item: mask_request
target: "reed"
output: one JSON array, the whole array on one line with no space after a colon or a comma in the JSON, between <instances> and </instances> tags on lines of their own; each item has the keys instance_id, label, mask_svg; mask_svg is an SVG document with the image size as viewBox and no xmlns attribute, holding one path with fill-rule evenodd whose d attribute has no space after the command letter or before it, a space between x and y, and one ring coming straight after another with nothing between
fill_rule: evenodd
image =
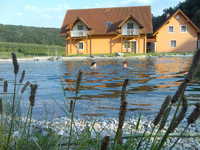
<instances>
[{"instance_id":1,"label":"reed","mask_svg":"<svg viewBox=\"0 0 200 150\"><path fill-rule=\"evenodd\" d=\"M25 73L26 73L24 69L21 75L21 79L20 77L19 83L23 83L25 77Z\"/></svg>"},{"instance_id":2,"label":"reed","mask_svg":"<svg viewBox=\"0 0 200 150\"><path fill-rule=\"evenodd\" d=\"M189 126L190 125L194 123L195 123L195 122L200 116L200 103L198 103L194 105L197 107L193 110L193 111L189 116L187 120L188 125L187 123L187 125L182 132L181 131L180 137L177 138L175 142L174 142L170 148L170 150L172 150L174 147L178 142L184 133L185 133ZM183 103L185 103L188 101L186 100L184 101L187 101ZM181 119L184 117L180 117ZM183 109L184 113L185 113L185 112ZM186 103L185 105L187 105Z\"/></svg>"},{"instance_id":3,"label":"reed","mask_svg":"<svg viewBox=\"0 0 200 150\"><path fill-rule=\"evenodd\" d=\"M171 124L170 128L169 126L169 131L170 133L174 132L174 131L184 118L186 114L188 106L187 100L185 96L183 96L182 101L182 107L180 112L175 119L176 120L172 123L174 124Z\"/></svg>"},{"instance_id":4,"label":"reed","mask_svg":"<svg viewBox=\"0 0 200 150\"><path fill-rule=\"evenodd\" d=\"M15 53L10 54L12 55L13 69L14 67L13 71L14 69L14 87L13 91L14 95L13 93L12 105L11 108L12 106L11 113L11 124L10 124L8 136L6 144L6 150L8 149L10 143L10 139L12 135L12 132L14 131L12 131L14 127L15 111L15 106L16 96L17 80L17 75L19 70L19 66L16 55Z\"/></svg>"},{"instance_id":5,"label":"reed","mask_svg":"<svg viewBox=\"0 0 200 150\"><path fill-rule=\"evenodd\" d=\"M135 126L128 137L124 136L123 128L125 123L128 103L126 99L127 93L128 79L124 80L121 91L120 104L120 109L118 119L117 129L113 138L110 136L102 136L104 131L105 130L99 131L94 128L94 125L88 125L81 130L76 130L75 117L75 108L81 89L81 84L83 76L83 72L79 70L75 84L75 98L70 100L70 112L69 110L70 120L69 125L66 126L64 131L68 133L67 137L59 136L54 132L48 130L47 135L44 137L41 132L33 133L29 131L33 128L32 123L32 111L36 104L35 102L38 88L37 84L33 84L24 81L25 75L25 71L22 72L20 80L16 81L19 70L19 67L16 55L12 53L15 80L13 86L13 94L11 104L11 112L10 121L5 122L1 121L0 132L0 149L2 144L4 150L19 149L47 149L52 150L56 149L81 150L89 149L114 150L120 150L125 149L129 150L144 149L160 150L165 148L166 141L174 137L175 141L169 149L173 149L174 147L182 137L186 137L186 132L189 126L194 123L200 117L200 103L197 103L194 110L188 117L186 126L182 132L177 135L172 134L178 127L186 117L186 113L189 106L188 105L187 99L184 94L189 82L192 80L197 67L199 66L200 53L198 51L193 59L193 63L184 81L182 82L173 96L167 96L163 102L159 111L154 120L152 121L153 125L150 134L147 132L147 128L146 126L145 131L139 134L135 134L136 130L140 131L141 115L139 118ZM29 99L29 108L25 118L26 121L22 123L22 133L20 137L14 137L14 131L18 128L17 123L16 110L16 101L21 99L27 88L30 88ZM0 115L5 114L7 108L5 104L4 97L0 97ZM4 84L3 89L4 93L8 93L11 85L9 83L9 89L4 80ZM16 90L16 85L23 85L19 93L20 97L18 97ZM2 143L1 126L5 127L4 131L5 133L3 137L6 141ZM37 137L37 141L34 141L30 136ZM171 111L175 107L175 112ZM93 135L95 130L96 137ZM169 116L172 116L171 121ZM66 143L62 144L64 140ZM152 137L154 141L151 141ZM173 104L177 103L177 105Z\"/></svg>"},{"instance_id":6,"label":"reed","mask_svg":"<svg viewBox=\"0 0 200 150\"><path fill-rule=\"evenodd\" d=\"M74 101L71 101L70 106L71 113L70 122L70 126L69 137L67 147L68 150L70 149L71 139L73 127L74 119L75 108L76 102L77 101L80 88L80 84L82 79L82 76L83 74L81 70L78 72L78 74L75 87L76 91L75 92L75 97Z\"/></svg>"},{"instance_id":7,"label":"reed","mask_svg":"<svg viewBox=\"0 0 200 150\"><path fill-rule=\"evenodd\" d=\"M31 91L29 99L30 103L30 106L33 107L34 107L35 103L36 92L37 90L37 85L35 84L31 84L30 87L31 87Z\"/></svg>"},{"instance_id":8,"label":"reed","mask_svg":"<svg viewBox=\"0 0 200 150\"><path fill-rule=\"evenodd\" d=\"M109 136L105 136L103 139L101 146L101 150L108 150L109 142L110 139Z\"/></svg>"},{"instance_id":9,"label":"reed","mask_svg":"<svg viewBox=\"0 0 200 150\"><path fill-rule=\"evenodd\" d=\"M161 106L159 113L158 113L153 122L154 126L157 126L159 123L161 119L166 111L167 107L170 105L172 97L171 99L171 96L168 95L165 99L162 105Z\"/></svg>"},{"instance_id":10,"label":"reed","mask_svg":"<svg viewBox=\"0 0 200 150\"><path fill-rule=\"evenodd\" d=\"M7 93L8 91L8 82L9 81L5 80L3 86L3 93Z\"/></svg>"},{"instance_id":11,"label":"reed","mask_svg":"<svg viewBox=\"0 0 200 150\"><path fill-rule=\"evenodd\" d=\"M115 137L115 143L120 144L122 144L122 137L123 131L122 129L124 124L127 108L126 110L127 105L126 98L126 90L128 83L129 80L127 79L125 80L124 80L121 93L121 102L120 106L119 119L118 125Z\"/></svg>"},{"instance_id":12,"label":"reed","mask_svg":"<svg viewBox=\"0 0 200 150\"><path fill-rule=\"evenodd\" d=\"M185 78L183 82L179 87L174 96L173 95L172 103L174 103L178 102L174 113L169 126L167 130L161 140L156 146L157 149L160 150L163 146L167 140L169 136L170 133L174 131L174 129L178 126L185 116L185 114L187 110L187 102L185 98L184 97L184 93L187 86L187 83L191 81L195 75L200 64L200 50L197 50L197 51L194 56L188 73ZM180 107L181 107L181 104L183 104L182 108L179 114L177 115L178 112ZM187 127L186 128L182 134L186 131ZM196 112L198 112L198 110L196 107Z\"/></svg>"},{"instance_id":13,"label":"reed","mask_svg":"<svg viewBox=\"0 0 200 150\"><path fill-rule=\"evenodd\" d=\"M3 112L3 105L2 98L0 98L0 114L2 118Z\"/></svg>"},{"instance_id":14,"label":"reed","mask_svg":"<svg viewBox=\"0 0 200 150\"><path fill-rule=\"evenodd\" d=\"M26 91L27 87L31 84L28 80L21 89L20 93L22 94Z\"/></svg>"},{"instance_id":15,"label":"reed","mask_svg":"<svg viewBox=\"0 0 200 150\"><path fill-rule=\"evenodd\" d=\"M195 122L200 116L200 103L198 103L194 105L197 107L193 110L193 111L189 116L187 120L188 125L195 123Z\"/></svg>"},{"instance_id":16,"label":"reed","mask_svg":"<svg viewBox=\"0 0 200 150\"><path fill-rule=\"evenodd\" d=\"M187 86L188 80L184 80L184 82L180 84L180 87L179 85L178 89L172 99L172 103L176 103L179 99L183 97L184 93L185 90Z\"/></svg>"}]
</instances>

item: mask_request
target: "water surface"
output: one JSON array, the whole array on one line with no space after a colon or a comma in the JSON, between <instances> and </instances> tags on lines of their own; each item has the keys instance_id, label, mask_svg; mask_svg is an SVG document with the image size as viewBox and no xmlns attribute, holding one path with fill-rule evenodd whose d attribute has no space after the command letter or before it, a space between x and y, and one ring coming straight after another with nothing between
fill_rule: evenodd
<instances>
[{"instance_id":1,"label":"water surface","mask_svg":"<svg viewBox=\"0 0 200 150\"><path fill-rule=\"evenodd\" d=\"M36 62L30 61L24 62L20 62L20 68L25 69L27 73L26 80L39 84L36 105L34 111L34 116L41 118L44 116L52 118L53 117L59 117L64 115L68 108L68 104L74 97L76 77L79 70L83 70L83 79L81 83L80 92L76 107L76 116L81 117L117 117L119 110L121 88L124 79L129 79L129 84L127 90L128 112L127 114L129 117L135 114L141 113L145 115L151 115L156 113L164 99L168 95L173 95L175 91L183 79L186 72L191 62L191 57L151 57L147 58L136 58L128 59L130 69L123 69L121 65L123 60L119 59L97 60L97 69L89 69L90 64L93 60L89 59L84 61L70 61L60 62L40 61ZM0 78L9 79L11 83L13 78L12 69L12 64L9 62L0 62ZM187 89L186 95L187 95L191 103L198 101L200 85L198 82L190 85ZM27 98L24 98L24 103L28 104Z\"/></svg>"}]
</instances>

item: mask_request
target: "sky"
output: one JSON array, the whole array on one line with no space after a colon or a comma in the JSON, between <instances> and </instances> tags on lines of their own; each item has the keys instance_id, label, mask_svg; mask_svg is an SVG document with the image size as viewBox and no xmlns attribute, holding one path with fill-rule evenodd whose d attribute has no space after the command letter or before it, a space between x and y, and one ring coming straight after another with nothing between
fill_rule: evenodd
<instances>
[{"instance_id":1,"label":"sky","mask_svg":"<svg viewBox=\"0 0 200 150\"><path fill-rule=\"evenodd\" d=\"M163 9L176 6L178 3L183 1L185 0L0 0L0 24L23 25L27 26L48 27L53 27L60 28L65 14L68 9L78 9L93 8L116 7L135 6L139 6L150 5L154 16L157 16L162 14Z\"/></svg>"}]
</instances>

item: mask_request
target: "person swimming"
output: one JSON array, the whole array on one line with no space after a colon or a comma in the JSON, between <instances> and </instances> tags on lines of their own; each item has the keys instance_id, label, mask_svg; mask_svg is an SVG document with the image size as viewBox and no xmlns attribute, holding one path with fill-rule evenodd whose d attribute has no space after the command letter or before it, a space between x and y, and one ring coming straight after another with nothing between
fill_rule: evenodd
<instances>
[{"instance_id":1,"label":"person swimming","mask_svg":"<svg viewBox=\"0 0 200 150\"><path fill-rule=\"evenodd\" d=\"M128 68L128 62L127 61L123 61L123 68Z\"/></svg>"},{"instance_id":2,"label":"person swimming","mask_svg":"<svg viewBox=\"0 0 200 150\"><path fill-rule=\"evenodd\" d=\"M96 69L97 67L97 63L96 62L92 62L90 66L90 69Z\"/></svg>"}]
</instances>

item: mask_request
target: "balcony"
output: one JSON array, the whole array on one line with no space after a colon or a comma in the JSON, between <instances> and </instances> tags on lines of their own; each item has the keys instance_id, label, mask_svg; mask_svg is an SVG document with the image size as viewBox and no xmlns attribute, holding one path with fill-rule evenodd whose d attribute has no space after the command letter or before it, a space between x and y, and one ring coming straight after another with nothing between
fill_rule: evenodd
<instances>
[{"instance_id":1,"label":"balcony","mask_svg":"<svg viewBox=\"0 0 200 150\"><path fill-rule=\"evenodd\" d=\"M80 31L82 30L78 31L80 30L76 30L74 31L70 31L71 35L71 37L83 37L88 35L88 31L83 31L85 30Z\"/></svg>"},{"instance_id":2,"label":"balcony","mask_svg":"<svg viewBox=\"0 0 200 150\"><path fill-rule=\"evenodd\" d=\"M122 29L122 35L130 36L135 35L139 35L139 29Z\"/></svg>"}]
</instances>

